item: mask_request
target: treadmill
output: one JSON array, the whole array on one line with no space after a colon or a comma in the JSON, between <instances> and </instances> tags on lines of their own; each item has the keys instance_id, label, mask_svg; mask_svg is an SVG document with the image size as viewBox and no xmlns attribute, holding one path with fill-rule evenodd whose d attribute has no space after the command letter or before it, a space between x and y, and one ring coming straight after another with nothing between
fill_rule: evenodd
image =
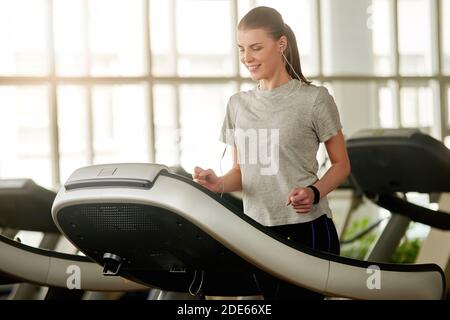
<instances>
[{"instance_id":1,"label":"treadmill","mask_svg":"<svg viewBox=\"0 0 450 320\"><path fill-rule=\"evenodd\" d=\"M61 235L51 217L51 207L56 194L36 184L31 179L6 179L0 181L0 227L3 228L0 237L0 284L11 284L23 282L31 284L65 289L80 285L75 289L94 291L127 291L148 290L148 287L120 278L104 277L102 268L88 258L79 255L67 254L52 251L56 245L57 240ZM46 234L39 248L26 245L13 239L18 230L25 230L42 232ZM27 293L22 293L15 297L19 299L27 298ZM79 277L77 282L72 276L76 272Z\"/></svg>"},{"instance_id":2,"label":"treadmill","mask_svg":"<svg viewBox=\"0 0 450 320\"><path fill-rule=\"evenodd\" d=\"M36 184L30 179L2 179L0 182L0 227L18 230L36 231L46 233L60 233L52 219L50 214L51 206L57 194Z\"/></svg>"},{"instance_id":3,"label":"treadmill","mask_svg":"<svg viewBox=\"0 0 450 320\"><path fill-rule=\"evenodd\" d=\"M247 296L260 294L252 275L261 271L293 284L327 295L357 299L442 299L445 293L445 276L436 264L409 265L378 263L356 260L318 251L291 243L255 221L225 200L189 179L171 172L168 167L156 164L136 163L132 164L112 164L89 166L76 170L58 193L52 208L52 216L58 228L73 244L94 261L103 267L105 273L114 276L120 276L145 285L169 291L188 292L193 295L224 296ZM368 284L371 276L370 269L378 269L381 282L379 288L375 289Z\"/></svg>"},{"instance_id":4,"label":"treadmill","mask_svg":"<svg viewBox=\"0 0 450 320\"><path fill-rule=\"evenodd\" d=\"M353 185L374 203L392 213L390 220L367 258L373 261L388 261L406 232L411 220L443 230L450 230L450 213L437 210L432 210L409 202L405 194L409 192L415 192L433 195L450 192L450 150L439 141L417 129L370 129L359 131L346 142L352 169L351 178Z\"/></svg>"}]
</instances>

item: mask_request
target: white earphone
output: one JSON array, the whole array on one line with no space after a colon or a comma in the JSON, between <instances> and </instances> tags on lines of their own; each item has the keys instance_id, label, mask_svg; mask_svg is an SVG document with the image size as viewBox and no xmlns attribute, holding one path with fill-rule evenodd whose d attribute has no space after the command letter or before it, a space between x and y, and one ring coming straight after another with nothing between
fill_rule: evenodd
<instances>
[{"instance_id":1,"label":"white earphone","mask_svg":"<svg viewBox=\"0 0 450 320\"><path fill-rule=\"evenodd\" d=\"M284 46L282 45L280 45L280 49L282 49L281 53L284 59L289 66L293 72L297 77L297 79L301 81L301 79L299 75L297 74L295 70L290 63L284 54L283 49L284 51Z\"/></svg>"}]
</instances>

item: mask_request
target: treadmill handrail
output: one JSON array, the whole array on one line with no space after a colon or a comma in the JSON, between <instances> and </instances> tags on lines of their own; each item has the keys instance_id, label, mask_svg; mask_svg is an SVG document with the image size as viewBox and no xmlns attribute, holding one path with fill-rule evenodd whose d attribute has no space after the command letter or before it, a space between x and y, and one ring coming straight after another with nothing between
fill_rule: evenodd
<instances>
[{"instance_id":1,"label":"treadmill handrail","mask_svg":"<svg viewBox=\"0 0 450 320\"><path fill-rule=\"evenodd\" d=\"M397 197L390 194L380 194L376 199L372 199L376 204L392 212L407 216L412 220L418 222L431 226L431 227L443 230L450 230L450 213L438 210L433 210L414 204L403 199Z\"/></svg>"}]
</instances>

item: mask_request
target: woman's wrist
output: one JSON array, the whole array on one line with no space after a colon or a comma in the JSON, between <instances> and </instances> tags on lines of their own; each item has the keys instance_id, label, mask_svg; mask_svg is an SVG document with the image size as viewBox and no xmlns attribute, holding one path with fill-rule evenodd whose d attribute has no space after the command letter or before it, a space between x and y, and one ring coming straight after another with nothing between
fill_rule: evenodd
<instances>
[{"instance_id":1,"label":"woman's wrist","mask_svg":"<svg viewBox=\"0 0 450 320\"><path fill-rule=\"evenodd\" d=\"M314 186L314 185L310 185L306 187L309 188L313 191L314 195L313 205L314 204L318 204L320 200L321 196L320 192L317 187Z\"/></svg>"},{"instance_id":2,"label":"woman's wrist","mask_svg":"<svg viewBox=\"0 0 450 320\"><path fill-rule=\"evenodd\" d=\"M214 192L217 193L223 193L224 191L224 177L222 176L217 178L219 179L218 180L216 184Z\"/></svg>"}]
</instances>

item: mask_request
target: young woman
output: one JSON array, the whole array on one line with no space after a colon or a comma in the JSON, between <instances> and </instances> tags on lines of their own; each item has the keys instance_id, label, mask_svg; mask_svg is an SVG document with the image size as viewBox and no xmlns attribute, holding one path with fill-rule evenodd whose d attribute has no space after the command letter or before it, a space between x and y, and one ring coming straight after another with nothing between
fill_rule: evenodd
<instances>
[{"instance_id":1,"label":"young woman","mask_svg":"<svg viewBox=\"0 0 450 320\"><path fill-rule=\"evenodd\" d=\"M252 79L260 82L254 90L238 93L230 97L220 139L233 147L233 168L220 178L210 169L195 168L193 175L195 181L214 192L243 191L244 212L255 220L290 240L314 249L339 254L339 241L326 196L343 182L351 171L337 107L326 88L313 85L302 74L295 35L276 10L266 7L256 7L247 13L240 22L237 29L237 36L240 60L250 71ZM277 280L261 272L255 277L264 299L324 298L321 295ZM317 177L318 165L316 156L321 141L325 144L332 165L321 178Z\"/></svg>"}]
</instances>

